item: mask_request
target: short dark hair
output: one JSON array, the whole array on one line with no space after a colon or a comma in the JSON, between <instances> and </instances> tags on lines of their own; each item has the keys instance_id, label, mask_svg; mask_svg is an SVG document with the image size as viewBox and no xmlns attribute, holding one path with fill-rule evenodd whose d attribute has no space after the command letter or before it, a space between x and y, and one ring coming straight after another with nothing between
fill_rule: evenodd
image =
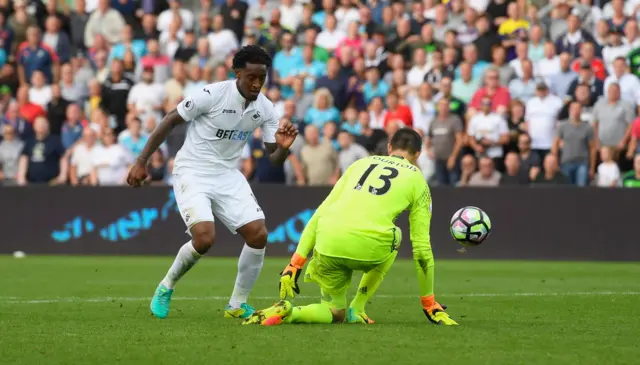
<instances>
[{"instance_id":1,"label":"short dark hair","mask_svg":"<svg viewBox=\"0 0 640 365\"><path fill-rule=\"evenodd\" d=\"M243 47L234 55L233 59L232 68L235 69L242 69L246 67L247 63L256 64L260 64L264 65L268 68L270 68L272 63L272 59L266 51L260 47L255 45L248 45Z\"/></svg>"},{"instance_id":2,"label":"short dark hair","mask_svg":"<svg viewBox=\"0 0 640 365\"><path fill-rule=\"evenodd\" d=\"M409 152L411 154L415 154L421 151L422 147L422 139L416 130L408 128L402 128L395 133L391 139L390 144L393 150L400 150Z\"/></svg>"}]
</instances>

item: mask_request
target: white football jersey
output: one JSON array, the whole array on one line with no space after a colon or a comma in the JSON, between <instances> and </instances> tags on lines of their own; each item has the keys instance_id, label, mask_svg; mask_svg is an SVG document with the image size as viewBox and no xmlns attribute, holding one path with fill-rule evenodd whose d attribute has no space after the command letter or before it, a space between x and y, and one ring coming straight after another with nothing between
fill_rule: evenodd
<instances>
[{"instance_id":1,"label":"white football jersey","mask_svg":"<svg viewBox=\"0 0 640 365\"><path fill-rule=\"evenodd\" d=\"M215 174L237 168L239 159L245 146L255 130L260 127L263 133L263 141L267 143L275 143L275 134L279 126L279 122L272 102L262 94L245 109L246 100L237 89L236 80L229 80L208 85L187 96L177 107L177 112L188 124L185 142L176 156L174 168L175 172L185 171L190 174L203 175Z\"/></svg>"}]
</instances>

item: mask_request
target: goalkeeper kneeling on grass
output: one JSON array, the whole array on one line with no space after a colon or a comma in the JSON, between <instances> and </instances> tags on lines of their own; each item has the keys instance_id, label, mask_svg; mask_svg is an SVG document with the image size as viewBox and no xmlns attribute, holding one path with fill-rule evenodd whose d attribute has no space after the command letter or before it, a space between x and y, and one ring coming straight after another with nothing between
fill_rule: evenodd
<instances>
[{"instance_id":1,"label":"goalkeeper kneeling on grass","mask_svg":"<svg viewBox=\"0 0 640 365\"><path fill-rule=\"evenodd\" d=\"M365 304L374 294L396 258L402 234L393 222L402 211L409 210L410 235L419 283L421 305L426 316L433 324L458 325L434 299L434 260L430 243L431 195L422 173L415 165L421 150L422 140L416 131L401 128L393 137L388 146L389 156L373 156L359 160L349 167L306 226L290 263L280 275L280 302L269 308L257 311L242 324L275 325L285 323L374 323L365 313ZM312 249L313 254L304 276L305 280L317 283L321 289L321 303L294 307L287 299L299 294L297 281ZM347 308L347 293L354 271L364 271L356 296Z\"/></svg>"}]
</instances>

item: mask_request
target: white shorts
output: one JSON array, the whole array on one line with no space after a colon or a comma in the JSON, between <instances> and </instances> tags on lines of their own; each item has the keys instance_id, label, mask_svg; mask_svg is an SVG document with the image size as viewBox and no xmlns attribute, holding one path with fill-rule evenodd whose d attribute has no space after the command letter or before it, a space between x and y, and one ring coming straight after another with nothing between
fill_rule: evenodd
<instances>
[{"instance_id":1,"label":"white shorts","mask_svg":"<svg viewBox=\"0 0 640 365\"><path fill-rule=\"evenodd\" d=\"M232 233L236 234L237 229L251 222L265 218L264 214L251 190L250 186L243 174L237 170L230 170L219 175L209 176L203 176L193 175L183 172L174 175L173 187L178 208L183 219L189 231L194 224L205 221L214 221L214 216L218 218Z\"/></svg>"}]
</instances>

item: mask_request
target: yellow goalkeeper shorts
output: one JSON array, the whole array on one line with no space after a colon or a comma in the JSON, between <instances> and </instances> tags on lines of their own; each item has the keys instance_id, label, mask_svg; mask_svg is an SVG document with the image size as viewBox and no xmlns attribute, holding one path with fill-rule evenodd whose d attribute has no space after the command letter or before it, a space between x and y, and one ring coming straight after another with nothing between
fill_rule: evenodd
<instances>
[{"instance_id":1,"label":"yellow goalkeeper shorts","mask_svg":"<svg viewBox=\"0 0 640 365\"><path fill-rule=\"evenodd\" d=\"M321 287L321 301L333 308L338 309L347 309L347 292L351 284L352 277L354 271L368 272L375 269L382 270L385 275L398 254L397 251L381 263L376 263L326 256L315 251L306 269L304 277L305 282L315 282Z\"/></svg>"}]
</instances>

